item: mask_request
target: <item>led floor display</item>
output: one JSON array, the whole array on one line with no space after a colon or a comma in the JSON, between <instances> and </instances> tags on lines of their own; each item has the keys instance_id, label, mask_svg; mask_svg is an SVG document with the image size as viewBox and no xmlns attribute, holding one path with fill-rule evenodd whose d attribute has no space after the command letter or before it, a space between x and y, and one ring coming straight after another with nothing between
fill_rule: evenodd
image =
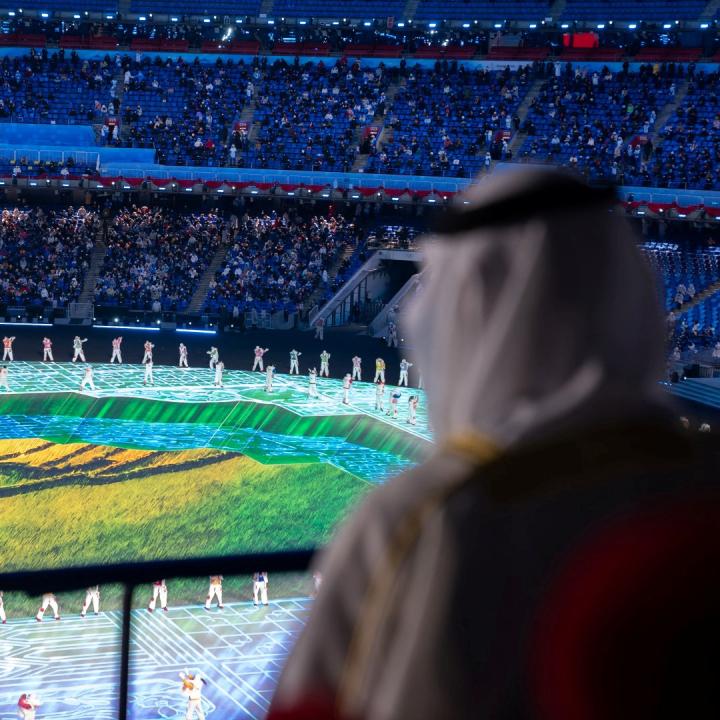
<instances>
[{"instance_id":1,"label":"led floor display","mask_svg":"<svg viewBox=\"0 0 720 720\"><path fill-rule=\"evenodd\" d=\"M423 392L402 387L397 420L376 409L373 383L355 383L344 405L341 380L318 378L318 397L309 397L308 376L276 375L272 394L265 391L265 374L227 370L222 388L213 387L214 373L207 368L154 367L154 385L143 386L143 365L94 365L95 390L81 390L82 364L9 363L8 389L0 388L0 572L84 564L191 557L299 548L325 543L336 525L374 485L420 461L431 446ZM209 677L203 703L207 718L221 720L263 718L283 661L309 610L309 600L281 600L258 610L249 603L227 603L225 610L204 611L197 580L173 581L169 613L133 610L133 646L130 697L132 719L183 718L186 710L177 674L190 665ZM0 720L16 719L19 694L32 691L42 698L37 720L103 720L116 717L120 617L117 597L103 596L101 615L79 619L77 607L64 613L61 622L54 622L49 611L42 623L35 622L36 600L11 593L4 598L9 621L0 627ZM420 397L416 426L408 423L408 400L412 394Z\"/></svg>"},{"instance_id":2,"label":"led floor display","mask_svg":"<svg viewBox=\"0 0 720 720\"><path fill-rule=\"evenodd\" d=\"M5 571L83 564L184 557L298 548L326 542L335 525L373 484L418 462L431 444L422 396L416 426L408 423L408 398L421 391L402 388L397 420L375 410L375 387L370 383L354 383L346 405L340 380L319 378L317 399L309 397L307 377L276 376L272 394L265 391L265 374L240 371L226 371L223 388L213 388L214 373L208 369L155 368L155 386L144 386L142 365L96 365L93 390L80 391L83 365L68 363L48 364L15 362L9 368L9 391L0 388L0 568Z\"/></svg>"},{"instance_id":3,"label":"led floor display","mask_svg":"<svg viewBox=\"0 0 720 720\"><path fill-rule=\"evenodd\" d=\"M254 608L251 603L228 603L223 610L204 611L202 607L171 607L167 613L151 614L144 610L134 610L132 616L129 717L135 720L179 720L185 717L187 702L181 692L180 671L198 671L207 678L202 701L206 717L215 720L253 720L265 717L282 664L309 611L309 599L272 601L269 607ZM30 619L12 621L0 627L0 720L17 720L17 702L22 693L33 692L41 701L36 720L114 720L117 716L121 615L116 610L85 618L64 616L61 622L44 621L41 625Z\"/></svg>"}]
</instances>

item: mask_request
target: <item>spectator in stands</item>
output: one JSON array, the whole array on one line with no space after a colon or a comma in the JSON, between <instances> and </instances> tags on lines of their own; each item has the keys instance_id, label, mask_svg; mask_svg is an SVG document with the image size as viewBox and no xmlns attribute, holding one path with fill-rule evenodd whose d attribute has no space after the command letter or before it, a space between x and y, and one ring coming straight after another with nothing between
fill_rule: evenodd
<instances>
[{"instance_id":1,"label":"spectator in stands","mask_svg":"<svg viewBox=\"0 0 720 720\"><path fill-rule=\"evenodd\" d=\"M658 685L652 654L668 652L670 642L648 643L664 625L655 624L635 635L635 625L592 625L593 615L578 629L573 623L580 604L607 597L601 612L624 590L587 546L613 551L611 568L624 567L635 544L602 533L623 518L645 543L655 539L637 517L660 503L669 512L691 497L703 508L711 492L715 522L704 537L717 536L717 460L681 435L657 383L662 373L662 322L652 282L623 219L608 213L612 197L561 174L526 171L476 185L446 218L435 243L426 249L431 283L410 313L408 330L428 381L428 407L438 446L431 460L372 493L321 559L322 585L309 620L283 672L270 717L397 718L536 718L537 704L550 697L590 700L587 717L637 716L653 717L670 690L679 707L698 701L693 692L678 692L669 676ZM662 605L663 585L644 586L632 596L638 608L654 607L665 621L675 622L676 604ZM542 343L559 349L550 364L538 363L535 349ZM694 660L683 650L662 657L675 667ZM649 665L621 656L625 644L640 652ZM717 653L713 634L695 668ZM560 582L578 568L583 579L568 589ZM558 706L541 717L563 717L568 706ZM587 594L602 575L602 592ZM713 677L701 698L714 696ZM706 621L716 613L715 600L704 616ZM568 671L561 679L552 673L558 666ZM601 652L610 646L617 651L609 659ZM644 571L641 556L629 560Z\"/></svg>"}]
</instances>

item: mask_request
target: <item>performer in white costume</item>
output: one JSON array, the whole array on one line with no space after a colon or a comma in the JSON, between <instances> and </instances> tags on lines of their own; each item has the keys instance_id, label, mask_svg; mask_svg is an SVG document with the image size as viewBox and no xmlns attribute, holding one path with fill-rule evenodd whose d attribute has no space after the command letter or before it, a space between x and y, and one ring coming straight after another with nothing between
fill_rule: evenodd
<instances>
[{"instance_id":1,"label":"performer in white costume","mask_svg":"<svg viewBox=\"0 0 720 720\"><path fill-rule=\"evenodd\" d=\"M183 343L179 343L179 363L178 367L183 368L188 368L188 352L187 348Z\"/></svg>"},{"instance_id":2,"label":"performer in white costume","mask_svg":"<svg viewBox=\"0 0 720 720\"><path fill-rule=\"evenodd\" d=\"M320 369L320 376L323 376L323 374L327 377L329 377L329 362L331 354L324 350L320 355L321 366Z\"/></svg>"},{"instance_id":3,"label":"performer in white costume","mask_svg":"<svg viewBox=\"0 0 720 720\"><path fill-rule=\"evenodd\" d=\"M93 391L95 391L94 378L94 374L93 369L91 365L87 365L84 371L83 377L80 384L80 389L81 391L87 387L89 387Z\"/></svg>"},{"instance_id":4,"label":"performer in white costume","mask_svg":"<svg viewBox=\"0 0 720 720\"><path fill-rule=\"evenodd\" d=\"M6 365L5 366L0 367L0 386L6 390L10 391L8 380L9 375L9 371Z\"/></svg>"},{"instance_id":5,"label":"performer in white costume","mask_svg":"<svg viewBox=\"0 0 720 720\"><path fill-rule=\"evenodd\" d=\"M261 348L257 345L254 350L254 362L252 368L252 372L259 368L259 371L264 371L263 357L266 352L268 352L268 348Z\"/></svg>"},{"instance_id":6,"label":"performer in white costume","mask_svg":"<svg viewBox=\"0 0 720 720\"><path fill-rule=\"evenodd\" d=\"M352 380L351 375L348 373L344 376L342 385L343 389L343 404L349 404L349 395L350 389L352 385Z\"/></svg>"},{"instance_id":7,"label":"performer in white costume","mask_svg":"<svg viewBox=\"0 0 720 720\"><path fill-rule=\"evenodd\" d=\"M6 336L3 339L3 347L4 349L2 361L8 361L12 362L14 358L13 353L13 344L15 339L15 335L10 337Z\"/></svg>"},{"instance_id":8,"label":"performer in white costume","mask_svg":"<svg viewBox=\"0 0 720 720\"><path fill-rule=\"evenodd\" d=\"M224 609L223 600L223 594L222 587L223 575L216 575L214 576L210 576L209 584L209 588L204 607L207 611L210 609L213 598L217 597L217 604L219 609Z\"/></svg>"},{"instance_id":9,"label":"performer in white costume","mask_svg":"<svg viewBox=\"0 0 720 720\"><path fill-rule=\"evenodd\" d=\"M193 720L197 717L200 720L205 720L205 715L202 706L202 691L203 685L207 683L198 671L192 673L182 672L178 674L182 680L182 686L181 691L183 695L187 697L187 705L186 709L185 720Z\"/></svg>"},{"instance_id":10,"label":"performer in white costume","mask_svg":"<svg viewBox=\"0 0 720 720\"><path fill-rule=\"evenodd\" d=\"M117 359L117 363L122 364L122 359L121 346L123 338L122 336L118 336L112 340L112 353L110 363L113 364Z\"/></svg>"},{"instance_id":11,"label":"performer in white costume","mask_svg":"<svg viewBox=\"0 0 720 720\"><path fill-rule=\"evenodd\" d=\"M224 362L220 360L215 364L215 371L214 386L216 387L223 388L223 382Z\"/></svg>"},{"instance_id":12,"label":"performer in white costume","mask_svg":"<svg viewBox=\"0 0 720 720\"><path fill-rule=\"evenodd\" d=\"M309 378L308 376L309 384L308 389L309 397L314 398L319 397L317 390L317 372L316 368L309 369Z\"/></svg>"},{"instance_id":13,"label":"performer in white costume","mask_svg":"<svg viewBox=\"0 0 720 720\"><path fill-rule=\"evenodd\" d=\"M209 367L211 370L214 369L219 361L219 350L215 346L211 346L210 350L205 353L209 355Z\"/></svg>"},{"instance_id":14,"label":"performer in white costume","mask_svg":"<svg viewBox=\"0 0 720 720\"><path fill-rule=\"evenodd\" d=\"M76 362L78 359L83 362L87 361L84 354L83 345L87 342L87 338L83 339L76 335L73 341L73 355L72 362Z\"/></svg>"},{"instance_id":15,"label":"performer in white costume","mask_svg":"<svg viewBox=\"0 0 720 720\"><path fill-rule=\"evenodd\" d=\"M144 354L143 358L142 363L143 364L151 360L152 360L153 354L152 352L155 345L148 340L144 344Z\"/></svg>"},{"instance_id":16,"label":"performer in white costume","mask_svg":"<svg viewBox=\"0 0 720 720\"><path fill-rule=\"evenodd\" d=\"M302 353L294 349L290 351L290 370L289 374L299 374L299 363L298 361L299 357Z\"/></svg>"},{"instance_id":17,"label":"performer in white costume","mask_svg":"<svg viewBox=\"0 0 720 720\"><path fill-rule=\"evenodd\" d=\"M100 592L99 585L87 587L85 599L83 603L80 615L84 618L85 617L90 606L92 603L94 615L99 615Z\"/></svg>"},{"instance_id":18,"label":"performer in white costume","mask_svg":"<svg viewBox=\"0 0 720 720\"><path fill-rule=\"evenodd\" d=\"M168 589L165 580L161 579L153 583L153 593L148 606L148 611L152 612L156 609L156 604L159 598L161 608L163 611L168 612L168 608L167 604L168 600Z\"/></svg>"},{"instance_id":19,"label":"performer in white costume","mask_svg":"<svg viewBox=\"0 0 720 720\"><path fill-rule=\"evenodd\" d=\"M41 605L36 616L37 622L42 622L45 613L48 607L53 611L53 616L56 621L60 620L59 606L56 598L53 593L45 593L42 597Z\"/></svg>"},{"instance_id":20,"label":"performer in white costume","mask_svg":"<svg viewBox=\"0 0 720 720\"><path fill-rule=\"evenodd\" d=\"M266 369L266 375L265 390L269 393L273 391L273 383L275 368L273 365L268 365Z\"/></svg>"},{"instance_id":21,"label":"performer in white costume","mask_svg":"<svg viewBox=\"0 0 720 720\"><path fill-rule=\"evenodd\" d=\"M257 572L253 574L253 592L254 600L253 604L257 606L260 602L264 605L268 606L268 593L267 595L269 581L267 572Z\"/></svg>"},{"instance_id":22,"label":"performer in white costume","mask_svg":"<svg viewBox=\"0 0 720 720\"><path fill-rule=\"evenodd\" d=\"M398 386L404 385L406 388L408 385L408 369L414 365L408 362L404 357L400 363L400 372Z\"/></svg>"},{"instance_id":23,"label":"performer in white costume","mask_svg":"<svg viewBox=\"0 0 720 720\"><path fill-rule=\"evenodd\" d=\"M354 356L352 359L352 380L361 381L361 377L362 367L361 369L362 359L358 356Z\"/></svg>"},{"instance_id":24,"label":"performer in white costume","mask_svg":"<svg viewBox=\"0 0 720 720\"><path fill-rule=\"evenodd\" d=\"M374 380L375 384L380 380L385 384L385 367L386 369L385 361L381 358L376 358L375 365L376 370Z\"/></svg>"},{"instance_id":25,"label":"performer in white costume","mask_svg":"<svg viewBox=\"0 0 720 720\"><path fill-rule=\"evenodd\" d=\"M18 710L18 717L22 720L35 720L37 708L41 705L39 697L35 693L29 692L31 693L23 693L20 697L17 704Z\"/></svg>"},{"instance_id":26,"label":"performer in white costume","mask_svg":"<svg viewBox=\"0 0 720 720\"><path fill-rule=\"evenodd\" d=\"M50 338L44 337L42 342L43 348L43 362L54 362L52 350L52 341Z\"/></svg>"},{"instance_id":27,"label":"performer in white costume","mask_svg":"<svg viewBox=\"0 0 720 720\"><path fill-rule=\"evenodd\" d=\"M144 368L144 378L143 383L144 387L146 384L154 385L153 370L154 364L152 358L151 358L146 361Z\"/></svg>"}]
</instances>

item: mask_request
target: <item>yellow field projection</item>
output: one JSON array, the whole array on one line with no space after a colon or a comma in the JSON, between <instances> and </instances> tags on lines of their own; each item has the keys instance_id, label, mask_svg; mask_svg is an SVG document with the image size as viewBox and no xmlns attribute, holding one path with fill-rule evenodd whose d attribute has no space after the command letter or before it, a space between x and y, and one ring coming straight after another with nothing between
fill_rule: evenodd
<instances>
[{"instance_id":1,"label":"yellow field projection","mask_svg":"<svg viewBox=\"0 0 720 720\"><path fill-rule=\"evenodd\" d=\"M327 464L263 465L243 455L208 449L166 452L131 450L83 444L60 445L39 440L0 440L0 565L6 570L162 558L171 558L295 548L326 541L335 525L369 488L367 483Z\"/></svg>"}]
</instances>

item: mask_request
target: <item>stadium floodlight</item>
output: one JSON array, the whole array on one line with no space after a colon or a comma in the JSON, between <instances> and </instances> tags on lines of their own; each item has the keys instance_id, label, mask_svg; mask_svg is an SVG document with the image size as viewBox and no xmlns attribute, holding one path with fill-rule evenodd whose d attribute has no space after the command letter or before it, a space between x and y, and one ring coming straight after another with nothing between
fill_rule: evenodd
<instances>
[{"instance_id":1,"label":"stadium floodlight","mask_svg":"<svg viewBox=\"0 0 720 720\"><path fill-rule=\"evenodd\" d=\"M235 21L236 24L241 24L243 23L243 19L241 18L237 18Z\"/></svg>"},{"instance_id":2,"label":"stadium floodlight","mask_svg":"<svg viewBox=\"0 0 720 720\"><path fill-rule=\"evenodd\" d=\"M537 24L536 23L533 23L529 24L529 26L530 29L535 29L537 28Z\"/></svg>"},{"instance_id":3,"label":"stadium floodlight","mask_svg":"<svg viewBox=\"0 0 720 720\"><path fill-rule=\"evenodd\" d=\"M462 26L464 28L470 28L470 23L463 23Z\"/></svg>"},{"instance_id":4,"label":"stadium floodlight","mask_svg":"<svg viewBox=\"0 0 720 720\"><path fill-rule=\"evenodd\" d=\"M29 185L35 187L37 186L37 182L34 181L30 181Z\"/></svg>"},{"instance_id":5,"label":"stadium floodlight","mask_svg":"<svg viewBox=\"0 0 720 720\"><path fill-rule=\"evenodd\" d=\"M597 24L596 28L599 29L605 29L605 24L601 23L599 24Z\"/></svg>"},{"instance_id":6,"label":"stadium floodlight","mask_svg":"<svg viewBox=\"0 0 720 720\"><path fill-rule=\"evenodd\" d=\"M254 189L250 191L251 194L256 195L257 195L259 191L256 189Z\"/></svg>"},{"instance_id":7,"label":"stadium floodlight","mask_svg":"<svg viewBox=\"0 0 720 720\"><path fill-rule=\"evenodd\" d=\"M370 27L372 24L372 22L368 21L364 21L363 24L366 27Z\"/></svg>"},{"instance_id":8,"label":"stadium floodlight","mask_svg":"<svg viewBox=\"0 0 720 720\"><path fill-rule=\"evenodd\" d=\"M68 182L62 182L62 187L70 187L70 183Z\"/></svg>"},{"instance_id":9,"label":"stadium floodlight","mask_svg":"<svg viewBox=\"0 0 720 720\"><path fill-rule=\"evenodd\" d=\"M333 26L337 26L341 23L338 21L333 21L332 24Z\"/></svg>"},{"instance_id":10,"label":"stadium floodlight","mask_svg":"<svg viewBox=\"0 0 720 720\"><path fill-rule=\"evenodd\" d=\"M171 22L178 22L179 20L179 18L174 16L170 18Z\"/></svg>"},{"instance_id":11,"label":"stadium floodlight","mask_svg":"<svg viewBox=\"0 0 720 720\"><path fill-rule=\"evenodd\" d=\"M665 23L664 25L663 23L663 28L666 29L670 29L672 28L672 24L670 23Z\"/></svg>"},{"instance_id":12,"label":"stadium floodlight","mask_svg":"<svg viewBox=\"0 0 720 720\"><path fill-rule=\"evenodd\" d=\"M217 330L201 329L175 328L175 332L182 333L198 334L215 335Z\"/></svg>"},{"instance_id":13,"label":"stadium floodlight","mask_svg":"<svg viewBox=\"0 0 720 720\"><path fill-rule=\"evenodd\" d=\"M325 198L329 198L330 196L330 194L326 192L323 192L321 195L321 197Z\"/></svg>"},{"instance_id":14,"label":"stadium floodlight","mask_svg":"<svg viewBox=\"0 0 720 720\"><path fill-rule=\"evenodd\" d=\"M286 194L289 196L294 196L295 194L295 192L294 191L290 191Z\"/></svg>"},{"instance_id":15,"label":"stadium floodlight","mask_svg":"<svg viewBox=\"0 0 720 720\"><path fill-rule=\"evenodd\" d=\"M434 198L428 198L428 203L436 203L436 199Z\"/></svg>"},{"instance_id":16,"label":"stadium floodlight","mask_svg":"<svg viewBox=\"0 0 720 720\"><path fill-rule=\"evenodd\" d=\"M701 29L708 29L709 25L709 23L701 23L700 26Z\"/></svg>"},{"instance_id":17,"label":"stadium floodlight","mask_svg":"<svg viewBox=\"0 0 720 720\"><path fill-rule=\"evenodd\" d=\"M76 19L81 19L81 15L76 13L76 14L73 15L73 18Z\"/></svg>"},{"instance_id":18,"label":"stadium floodlight","mask_svg":"<svg viewBox=\"0 0 720 720\"><path fill-rule=\"evenodd\" d=\"M404 22L399 22L398 24L397 22L397 27L402 28L406 27Z\"/></svg>"},{"instance_id":19,"label":"stadium floodlight","mask_svg":"<svg viewBox=\"0 0 720 720\"><path fill-rule=\"evenodd\" d=\"M203 18L203 23L209 24L211 21L211 19L209 18Z\"/></svg>"},{"instance_id":20,"label":"stadium floodlight","mask_svg":"<svg viewBox=\"0 0 720 720\"><path fill-rule=\"evenodd\" d=\"M275 25L274 20L270 19L267 22L268 25Z\"/></svg>"},{"instance_id":21,"label":"stadium floodlight","mask_svg":"<svg viewBox=\"0 0 720 720\"><path fill-rule=\"evenodd\" d=\"M432 28L436 28L437 27L437 23L435 22L430 22L432 23L428 23L428 27Z\"/></svg>"},{"instance_id":22,"label":"stadium floodlight","mask_svg":"<svg viewBox=\"0 0 720 720\"><path fill-rule=\"evenodd\" d=\"M502 28L502 23L495 23L493 28L500 29Z\"/></svg>"},{"instance_id":23,"label":"stadium floodlight","mask_svg":"<svg viewBox=\"0 0 720 720\"><path fill-rule=\"evenodd\" d=\"M637 28L637 24L635 23L631 23L628 25L628 29L634 30Z\"/></svg>"},{"instance_id":24,"label":"stadium floodlight","mask_svg":"<svg viewBox=\"0 0 720 720\"><path fill-rule=\"evenodd\" d=\"M305 20L299 20L299 25L306 25L307 23L307 21Z\"/></svg>"},{"instance_id":25,"label":"stadium floodlight","mask_svg":"<svg viewBox=\"0 0 720 720\"><path fill-rule=\"evenodd\" d=\"M43 18L49 18L49 12L41 12L40 15Z\"/></svg>"},{"instance_id":26,"label":"stadium floodlight","mask_svg":"<svg viewBox=\"0 0 720 720\"><path fill-rule=\"evenodd\" d=\"M186 187L185 190L187 192L192 192L193 190L193 188L191 187Z\"/></svg>"},{"instance_id":27,"label":"stadium floodlight","mask_svg":"<svg viewBox=\"0 0 720 720\"><path fill-rule=\"evenodd\" d=\"M568 23L564 23L561 25L561 29L567 29L569 28L569 24Z\"/></svg>"},{"instance_id":28,"label":"stadium floodlight","mask_svg":"<svg viewBox=\"0 0 720 720\"><path fill-rule=\"evenodd\" d=\"M16 15L17 14L13 11L11 11L7 14L11 17L15 17Z\"/></svg>"},{"instance_id":29,"label":"stadium floodlight","mask_svg":"<svg viewBox=\"0 0 720 720\"><path fill-rule=\"evenodd\" d=\"M146 21L147 19L147 17L145 16L139 16L138 19L140 21Z\"/></svg>"},{"instance_id":30,"label":"stadium floodlight","mask_svg":"<svg viewBox=\"0 0 720 720\"><path fill-rule=\"evenodd\" d=\"M116 16L113 14L106 14L106 19L112 20Z\"/></svg>"},{"instance_id":31,"label":"stadium floodlight","mask_svg":"<svg viewBox=\"0 0 720 720\"><path fill-rule=\"evenodd\" d=\"M353 199L359 199L360 197L360 195L358 194L352 194L351 197Z\"/></svg>"}]
</instances>

